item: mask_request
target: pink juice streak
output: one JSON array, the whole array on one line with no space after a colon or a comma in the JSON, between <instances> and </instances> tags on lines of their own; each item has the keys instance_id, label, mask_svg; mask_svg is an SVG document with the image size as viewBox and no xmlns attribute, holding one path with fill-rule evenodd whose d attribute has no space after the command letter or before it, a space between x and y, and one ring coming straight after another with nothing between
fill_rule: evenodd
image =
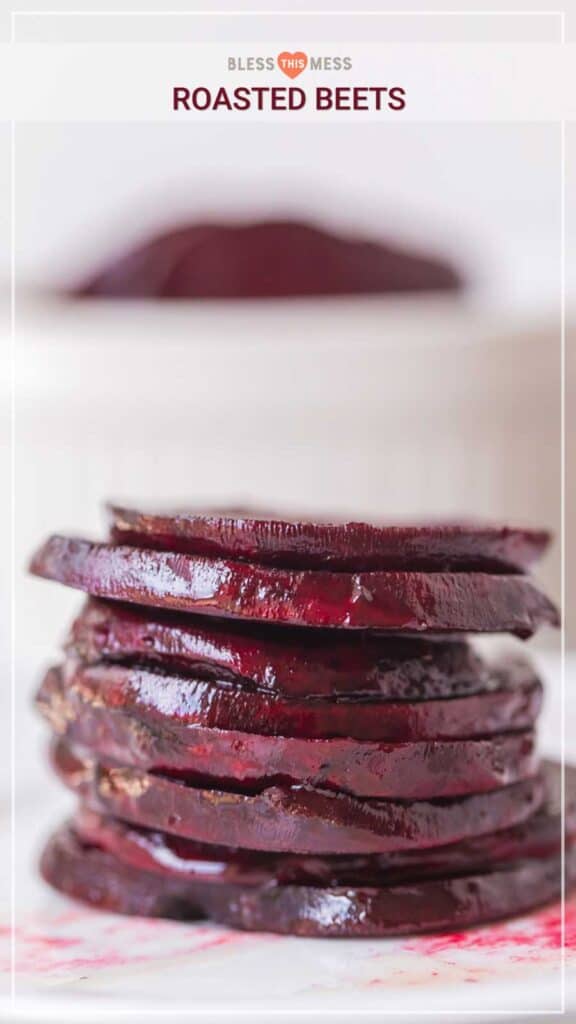
<instances>
[{"instance_id":1,"label":"pink juice streak","mask_svg":"<svg viewBox=\"0 0 576 1024\"><path fill-rule=\"evenodd\" d=\"M496 925L487 928L475 929L418 939L405 944L404 949L427 955L433 955L460 950L473 950L494 951L508 949L513 956L513 950L522 951L532 957L560 949L562 945L562 919L560 907L555 907L533 916L520 928L506 924ZM565 925L565 946L567 953L576 954L576 902L566 906Z\"/></svg>"},{"instance_id":2,"label":"pink juice streak","mask_svg":"<svg viewBox=\"0 0 576 1024\"><path fill-rule=\"evenodd\" d=\"M214 929L207 926L196 927L191 934L188 929L171 923L142 919L127 928L114 922L88 944L84 935L64 936L48 932L36 932L31 928L22 927L15 931L18 950L16 969L20 972L39 974L70 972L82 970L98 971L106 968L156 962L166 957L184 957L218 947L240 942L246 937L238 933ZM157 951L143 952L141 946L157 937L163 938L168 931L174 941L161 953ZM0 963L0 970L10 970L10 962ZM125 953L131 946L125 939L132 939L133 952ZM121 948L112 948L116 940Z\"/></svg>"},{"instance_id":3,"label":"pink juice streak","mask_svg":"<svg viewBox=\"0 0 576 1024\"><path fill-rule=\"evenodd\" d=\"M64 969L70 971L89 969L93 971L119 966L127 966L149 962L151 964L163 960L167 955L170 960L175 957L183 958L212 949L242 942L245 937L232 932L225 932L220 934L208 936L202 941L170 950L167 954L149 953L135 953L128 955L121 952L99 952L92 955L65 960L58 964L50 964L47 969Z\"/></svg>"}]
</instances>

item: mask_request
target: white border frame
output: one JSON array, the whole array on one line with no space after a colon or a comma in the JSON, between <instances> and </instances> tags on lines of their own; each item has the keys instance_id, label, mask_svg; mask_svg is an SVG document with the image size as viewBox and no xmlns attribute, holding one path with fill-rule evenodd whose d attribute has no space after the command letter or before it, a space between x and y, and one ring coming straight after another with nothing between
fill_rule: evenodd
<instances>
[{"instance_id":1,"label":"white border frame","mask_svg":"<svg viewBox=\"0 0 576 1024\"><path fill-rule=\"evenodd\" d=\"M560 1007L549 1010L529 1009L498 1010L472 1009L415 1010L355 1009L354 1015L364 1017L388 1016L425 1017L450 1016L517 1017L564 1016L566 1012L566 993L565 790L566 746L565 704L566 696L566 288L566 120L557 121L560 131L560 443L560 697L561 701L560 732L561 792L561 900ZM17 964L16 931L16 577L16 259L16 119L12 117L10 123L10 361L10 491L11 495L10 562L11 609L10 696L10 800L11 804L10 869L10 1006L14 1019L20 1017L16 987ZM18 11L11 9L10 14L11 23L10 46L16 46L16 19L20 17L252 17L430 17L557 17L560 21L560 46L565 44L566 10L477 10L473 11L435 10L338 11L328 10L268 10L128 11L28 10ZM264 1009L219 1007L215 1005L209 1008L163 1007L161 1011L164 1017L256 1017L270 1018L270 1011ZM158 1016L160 1007L145 1008L113 1007L95 1008L97 1018ZM76 1013L75 1007L56 1003L43 1016L44 1020L61 1020ZM274 1017L326 1016L325 1009L305 1009L279 1010ZM24 997L21 1003L23 1017L29 1018L38 1000ZM330 1009L330 1016L350 1018L350 1011Z\"/></svg>"}]
</instances>

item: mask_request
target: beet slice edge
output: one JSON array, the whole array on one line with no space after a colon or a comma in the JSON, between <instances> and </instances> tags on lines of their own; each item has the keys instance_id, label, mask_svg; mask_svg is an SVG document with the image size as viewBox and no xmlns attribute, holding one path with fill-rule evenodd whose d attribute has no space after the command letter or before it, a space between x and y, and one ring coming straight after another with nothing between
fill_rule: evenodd
<instances>
[{"instance_id":1,"label":"beet slice edge","mask_svg":"<svg viewBox=\"0 0 576 1024\"><path fill-rule=\"evenodd\" d=\"M446 846L429 849L396 851L383 854L320 856L259 852L200 843L175 837L163 832L139 827L79 806L74 818L74 828L84 841L100 847L130 866L165 876L218 885L226 883L260 885L271 883L335 886L373 886L393 884L407 879L432 877L484 871L509 861L544 858L559 855L562 841L561 784L561 766L549 761L543 764L542 770L546 785L545 804L525 822L504 830ZM566 766L566 791L565 830L567 844L576 839L576 768Z\"/></svg>"},{"instance_id":2,"label":"beet slice edge","mask_svg":"<svg viewBox=\"0 0 576 1024\"><path fill-rule=\"evenodd\" d=\"M246 563L208 559L204 557L93 543L85 540L55 536L49 539L33 557L30 572L105 598L200 613L297 625L418 632L510 632L526 637L543 624L558 625L558 613L551 601L527 577L476 573L430 573L391 572L354 574L283 570Z\"/></svg>"},{"instance_id":3,"label":"beet slice edge","mask_svg":"<svg viewBox=\"0 0 576 1024\"><path fill-rule=\"evenodd\" d=\"M115 543L260 563L295 569L312 568L336 571L372 571L376 570L524 572L544 553L550 541L550 534L544 530L478 523L446 523L382 525L351 521L331 522L294 520L229 512L151 512L110 504L108 511L112 539Z\"/></svg>"},{"instance_id":4,"label":"beet slice edge","mask_svg":"<svg viewBox=\"0 0 576 1024\"><path fill-rule=\"evenodd\" d=\"M65 650L85 662L134 660L157 663L160 667L204 678L217 678L289 697L326 697L348 696L352 699L415 700L461 696L483 692L502 686L496 666L489 665L465 639L432 639L427 636L391 636L353 630L310 629L213 618L90 598L72 625ZM525 663L525 673L529 679L532 669Z\"/></svg>"},{"instance_id":5,"label":"beet slice edge","mask_svg":"<svg viewBox=\"0 0 576 1024\"><path fill-rule=\"evenodd\" d=\"M423 880L385 887L314 887L298 885L216 886L164 878L126 866L103 850L82 843L71 827L62 828L52 837L42 855L41 872L46 882L68 895L102 909L129 914L194 919L205 914L219 923L237 928L316 937L348 937L401 935L466 927L525 912L559 897L561 889L561 862L559 857L513 863L481 874ZM574 882L576 855L572 849L566 859L568 884Z\"/></svg>"},{"instance_id":6,"label":"beet slice edge","mask_svg":"<svg viewBox=\"0 0 576 1024\"><path fill-rule=\"evenodd\" d=\"M498 673L502 686L476 695L446 699L412 702L291 699L215 679L196 679L163 671L159 667L101 662L87 665L69 658L62 667L49 670L40 691L50 701L51 691L59 704L64 699L81 714L83 704L126 713L144 721L176 732L182 742L192 728L199 727L264 735L314 739L341 738L395 743L428 740L471 739L532 729L541 708L542 685L526 665L501 665Z\"/></svg>"},{"instance_id":7,"label":"beet slice edge","mask_svg":"<svg viewBox=\"0 0 576 1024\"><path fill-rule=\"evenodd\" d=\"M106 706L101 696L87 695L82 685L67 689L58 670L49 673L39 694L38 705L55 729L69 741L81 746L98 759L111 760L128 767L174 776L195 784L216 785L256 793L275 784L308 785L362 797L405 799L441 798L490 791L534 775L538 766L533 732L525 731L469 740L457 739L394 743L337 738L317 739L265 735L193 725L180 727L167 717L161 722Z\"/></svg>"},{"instance_id":8,"label":"beet slice edge","mask_svg":"<svg viewBox=\"0 0 576 1024\"><path fill-rule=\"evenodd\" d=\"M545 797L545 783L539 775L492 792L443 800L414 801L366 800L305 786L274 786L254 795L196 787L144 771L96 762L91 756L59 739L51 748L51 762L58 776L90 809L146 827L202 842L280 852L334 854L339 853L373 853L440 846L518 825L541 807Z\"/></svg>"}]
</instances>

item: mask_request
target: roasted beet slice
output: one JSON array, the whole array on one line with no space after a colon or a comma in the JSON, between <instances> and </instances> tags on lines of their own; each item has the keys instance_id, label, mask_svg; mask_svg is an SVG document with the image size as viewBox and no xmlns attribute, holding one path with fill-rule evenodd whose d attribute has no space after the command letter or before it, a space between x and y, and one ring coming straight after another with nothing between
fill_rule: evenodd
<instances>
[{"instance_id":1,"label":"roasted beet slice","mask_svg":"<svg viewBox=\"0 0 576 1024\"><path fill-rule=\"evenodd\" d=\"M84 540L54 536L36 553L31 564L31 573L72 586L96 596L193 612L298 625L376 629L413 632L509 632L528 637L540 624L558 625L558 611L528 578L517 576L470 573L415 573L411 572L337 573L318 571L292 571L197 556L94 543Z\"/></svg>"},{"instance_id":2,"label":"roasted beet slice","mask_svg":"<svg viewBox=\"0 0 576 1024\"><path fill-rule=\"evenodd\" d=\"M62 781L76 792L90 809L126 820L134 824L202 842L261 850L298 853L374 853L439 846L503 829L522 822L541 806L546 792L542 777L537 776L489 793L451 799L405 802L361 799L304 786L272 786L255 795L195 787L176 780L130 768L99 764L88 755L79 753L61 740L52 747L52 764Z\"/></svg>"},{"instance_id":3,"label":"roasted beet slice","mask_svg":"<svg viewBox=\"0 0 576 1024\"><path fill-rule=\"evenodd\" d=\"M205 886L197 894L198 902L212 920L230 927L252 931L263 931L312 937L379 937L445 930L454 930L520 914L558 899L562 889L562 859L557 856L541 860L513 862L487 872L431 879L408 879L403 883L379 887L313 887L297 885L266 885L258 887L228 886ZM576 876L576 852L571 850L566 858L567 884L572 885Z\"/></svg>"},{"instance_id":4,"label":"roasted beet slice","mask_svg":"<svg viewBox=\"0 0 576 1024\"><path fill-rule=\"evenodd\" d=\"M334 571L410 570L415 571L476 571L513 573L526 571L544 552L551 536L544 530L514 528L479 523L412 525L375 525L363 522L333 522L290 520L230 512L192 512L154 513L110 505L111 536L115 543L266 564L293 569L327 569Z\"/></svg>"},{"instance_id":5,"label":"roasted beet slice","mask_svg":"<svg viewBox=\"0 0 576 1024\"><path fill-rule=\"evenodd\" d=\"M194 842L154 830L141 828L82 807L75 814L74 829L84 842L100 847L130 866L165 876L215 884L230 883L246 885L261 885L270 883L334 886L347 885L358 886L391 884L412 877L420 878L487 870L507 861L544 858L559 854L562 838L560 766L547 761L542 767L547 789L546 804L524 823L498 832L442 847L422 850L408 850L372 855L308 856L250 851ZM573 843L576 830L576 768L566 769L566 808L565 823L567 840Z\"/></svg>"},{"instance_id":6,"label":"roasted beet slice","mask_svg":"<svg viewBox=\"0 0 576 1024\"><path fill-rule=\"evenodd\" d=\"M69 741L83 747L98 759L110 759L122 765L173 775L190 782L239 788L244 792L257 792L278 782L291 785L304 784L365 797L389 797L397 799L444 797L484 792L514 783L535 773L537 765L533 732L500 735L485 739L387 743L346 739L305 739L181 725L166 716L159 720L127 713L119 707L110 707L104 696L91 690L78 679L67 688L57 668L48 673L38 696L38 705L55 729Z\"/></svg>"},{"instance_id":7,"label":"roasted beet slice","mask_svg":"<svg viewBox=\"0 0 576 1024\"><path fill-rule=\"evenodd\" d=\"M371 697L387 700L423 700L475 694L503 686L502 674L482 660L470 644L464 640L432 641L423 637L376 636L366 631L339 631L256 624L189 615L152 608L130 606L117 602L90 599L72 626L66 649L86 662L96 662L103 659L156 662L202 678L222 679L292 697L330 697L340 695L361 699Z\"/></svg>"},{"instance_id":8,"label":"roasted beet slice","mask_svg":"<svg viewBox=\"0 0 576 1024\"><path fill-rule=\"evenodd\" d=\"M370 937L397 935L447 929L457 929L521 913L554 900L561 894L561 857L511 862L487 872L421 880L416 877L403 883L373 887L330 887L272 884L256 886L202 884L178 878L165 878L124 864L107 851L82 841L72 828L64 826L49 840L41 859L41 874L50 885L67 895L101 909L142 916L195 919L202 911L219 923L241 929L316 937ZM576 866L574 850L570 850L566 859L567 883L573 882Z\"/></svg>"},{"instance_id":9,"label":"roasted beet slice","mask_svg":"<svg viewBox=\"0 0 576 1024\"><path fill-rule=\"evenodd\" d=\"M153 727L155 723L172 731L178 728L178 737L186 743L191 727L198 726L266 735L317 739L338 737L393 742L472 738L532 728L541 707L542 686L525 662L500 667L502 687L477 695L449 700L411 702L290 699L224 681L193 679L145 667L108 663L85 664L69 659L61 670L62 683L70 706L76 714L83 714L83 704L123 711L144 721ZM48 679L45 691L48 697L50 686Z\"/></svg>"},{"instance_id":10,"label":"roasted beet slice","mask_svg":"<svg viewBox=\"0 0 576 1024\"><path fill-rule=\"evenodd\" d=\"M190 884L178 879L159 879L150 873L138 871L121 863L108 853L82 842L71 828L62 828L50 839L43 852L40 863L41 876L53 887L65 894L102 910L145 917L163 917L181 920L194 920L205 916L195 897Z\"/></svg>"},{"instance_id":11,"label":"roasted beet slice","mask_svg":"<svg viewBox=\"0 0 576 1024\"><path fill-rule=\"evenodd\" d=\"M76 297L198 300L263 299L440 291L459 289L463 283L460 275L449 263L430 255L375 240L339 234L312 223L283 219L238 223L192 223L174 227L148 239L114 260L74 290Z\"/></svg>"}]
</instances>

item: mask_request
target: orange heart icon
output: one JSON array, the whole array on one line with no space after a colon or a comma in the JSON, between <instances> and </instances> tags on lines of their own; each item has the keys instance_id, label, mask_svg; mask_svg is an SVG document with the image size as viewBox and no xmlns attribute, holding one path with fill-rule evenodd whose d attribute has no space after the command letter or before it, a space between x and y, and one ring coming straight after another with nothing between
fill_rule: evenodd
<instances>
[{"instance_id":1,"label":"orange heart icon","mask_svg":"<svg viewBox=\"0 0 576 1024\"><path fill-rule=\"evenodd\" d=\"M303 51L297 51L292 53L288 51L283 51L277 57L277 64L280 70L290 78L293 79L300 75L306 69L308 62L308 57Z\"/></svg>"}]
</instances>

